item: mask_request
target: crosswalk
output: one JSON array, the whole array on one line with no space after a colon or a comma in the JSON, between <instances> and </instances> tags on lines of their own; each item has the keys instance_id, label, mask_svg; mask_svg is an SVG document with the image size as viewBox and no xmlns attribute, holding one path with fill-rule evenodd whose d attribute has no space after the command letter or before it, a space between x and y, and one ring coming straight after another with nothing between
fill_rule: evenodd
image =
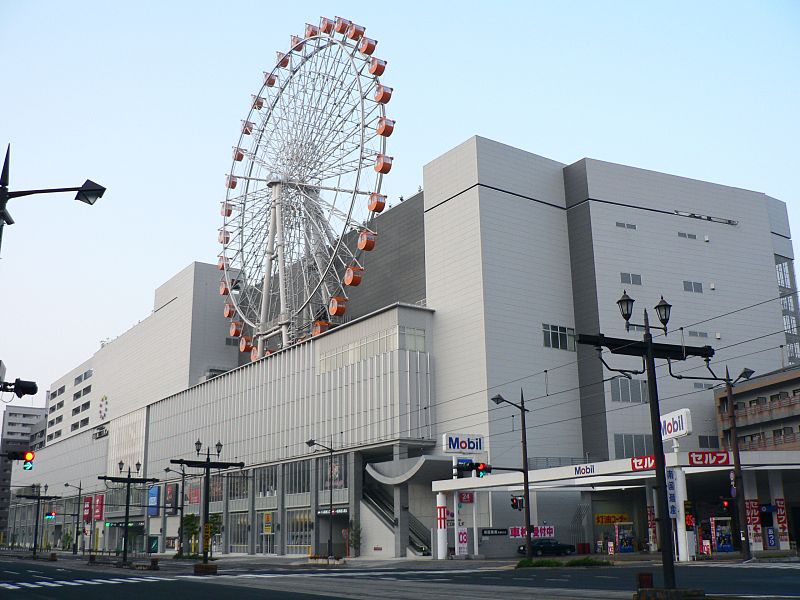
<instances>
[{"instance_id":1,"label":"crosswalk","mask_svg":"<svg viewBox=\"0 0 800 600\"><path fill-rule=\"evenodd\" d=\"M743 569L777 569L800 570L800 562L749 562L713 561L699 561L701 562L681 563L680 567L717 567Z\"/></svg>"},{"instance_id":2,"label":"crosswalk","mask_svg":"<svg viewBox=\"0 0 800 600\"><path fill-rule=\"evenodd\" d=\"M51 581L38 580L35 582L0 582L0 589L11 590L16 590L42 588L53 588L65 586L100 585L112 585L154 582L175 581L175 577L127 577L123 578L108 578L86 579L64 580L49 580Z\"/></svg>"}]
</instances>

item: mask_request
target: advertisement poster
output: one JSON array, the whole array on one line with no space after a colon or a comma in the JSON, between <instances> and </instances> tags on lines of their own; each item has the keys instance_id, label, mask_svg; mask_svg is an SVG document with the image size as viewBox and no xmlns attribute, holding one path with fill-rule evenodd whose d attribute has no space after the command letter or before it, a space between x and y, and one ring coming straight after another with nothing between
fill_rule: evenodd
<instances>
[{"instance_id":1,"label":"advertisement poster","mask_svg":"<svg viewBox=\"0 0 800 600\"><path fill-rule=\"evenodd\" d=\"M159 503L160 495L160 486L151 486L148 490L148 505L147 512L148 516L158 516L160 511Z\"/></svg>"},{"instance_id":2,"label":"advertisement poster","mask_svg":"<svg viewBox=\"0 0 800 600\"><path fill-rule=\"evenodd\" d=\"M178 512L178 483L168 484L165 487L165 498L164 502L165 506L166 514L171 515L176 515Z\"/></svg>"}]
</instances>

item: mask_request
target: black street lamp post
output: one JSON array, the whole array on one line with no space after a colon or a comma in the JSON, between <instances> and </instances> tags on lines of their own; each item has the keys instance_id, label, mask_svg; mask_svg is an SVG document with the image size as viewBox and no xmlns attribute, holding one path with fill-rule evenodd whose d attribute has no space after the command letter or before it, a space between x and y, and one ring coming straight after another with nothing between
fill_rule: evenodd
<instances>
[{"instance_id":1,"label":"black street lamp post","mask_svg":"<svg viewBox=\"0 0 800 600\"><path fill-rule=\"evenodd\" d=\"M99 476L98 479L115 483L122 483L126 484L126 489L125 512L123 527L123 556L122 561L123 565L127 564L128 546L128 531L130 527L129 521L130 515L130 489L132 483L157 483L159 480L155 478L144 478L132 477L130 464L128 465L127 476L123 477L117 477ZM119 471L122 473L125 465L123 461L118 462ZM137 475L142 467L141 463L137 461L135 467Z\"/></svg>"},{"instance_id":2,"label":"black street lamp post","mask_svg":"<svg viewBox=\"0 0 800 600\"><path fill-rule=\"evenodd\" d=\"M7 209L8 201L14 198L31 195L65 192L77 192L75 199L90 205L94 204L96 200L102 197L105 191L104 187L90 180L86 180L81 187L73 187L9 191L10 145L9 144L0 176L0 245L2 241L2 233L4 225L13 225L14 221Z\"/></svg>"},{"instance_id":3,"label":"black street lamp post","mask_svg":"<svg viewBox=\"0 0 800 600\"><path fill-rule=\"evenodd\" d=\"M312 438L305 442L307 446L311 448L318 446L328 451L329 453L329 474L328 478L329 486L329 529L328 552L328 563L334 558L333 553L333 520L334 516L333 509L333 462L334 450L330 447L318 442Z\"/></svg>"},{"instance_id":4,"label":"black street lamp post","mask_svg":"<svg viewBox=\"0 0 800 600\"><path fill-rule=\"evenodd\" d=\"M50 496L46 495L48 487L46 483L43 487L45 495L38 493L34 495L19 495L18 497L26 499L32 499L36 500L35 522L34 527L34 536L32 552L35 559L37 552L38 536L40 513L40 504L42 500L48 501L51 500L60 499L60 496Z\"/></svg>"},{"instance_id":5,"label":"black street lamp post","mask_svg":"<svg viewBox=\"0 0 800 600\"><path fill-rule=\"evenodd\" d=\"M635 374L646 373L648 386L648 398L655 463L656 491L658 498L656 519L659 527L664 585L668 589L675 589L676 585L671 520L668 514L668 499L666 483L666 469L661 432L661 424L658 393L655 369L655 358L671 360L685 360L689 357L696 356L710 359L714 354L714 349L708 346L700 347L654 343L651 332L651 328L659 329L667 333L667 325L671 312L671 305L662 297L654 309L663 327L651 326L647 310L643 311L644 323L640 325L629 322L633 313L634 301L625 291L617 303L628 331L631 325L645 328L642 342L621 338L611 338L602 334L594 335L578 334L577 339L579 344L593 345L597 348L599 359L608 370L621 373L626 377ZM607 347L611 353L642 357L644 365L643 370L614 369L607 364L602 355L601 347Z\"/></svg>"},{"instance_id":6,"label":"black street lamp post","mask_svg":"<svg viewBox=\"0 0 800 600\"><path fill-rule=\"evenodd\" d=\"M78 490L78 500L76 508L75 517L75 535L72 546L72 551L73 555L77 555L78 542L79 532L79 526L80 522L79 519L80 511L82 507L82 482L79 481L78 487L68 483L65 483L65 487L70 487L74 488Z\"/></svg>"},{"instance_id":7,"label":"black street lamp post","mask_svg":"<svg viewBox=\"0 0 800 600\"><path fill-rule=\"evenodd\" d=\"M526 415L529 410L525 408L523 392L521 388L520 393L520 403L518 404L506 400L502 395L498 394L491 399L498 405L505 403L515 407L520 410L521 418L521 433L522 459L524 512L526 536L526 558L530 560L533 556L533 550L531 540L531 513L528 466Z\"/></svg>"},{"instance_id":8,"label":"black street lamp post","mask_svg":"<svg viewBox=\"0 0 800 600\"><path fill-rule=\"evenodd\" d=\"M211 530L211 525L209 521L210 487L210 475L212 469L225 469L237 467L241 469L245 467L245 462L228 462L212 461L210 457L210 448L207 447L207 451L205 460L170 459L170 463L190 467L203 469L205 473L203 507L203 524L204 528L203 537L203 564L207 566L209 557ZM203 445L199 438L195 443L196 455L199 456ZM224 446L219 440L215 446L217 457L219 457Z\"/></svg>"},{"instance_id":9,"label":"black street lamp post","mask_svg":"<svg viewBox=\"0 0 800 600\"><path fill-rule=\"evenodd\" d=\"M179 555L183 555L184 545L183 535L184 529L183 521L184 519L184 509L185 487L185 466L180 464L181 484L181 498L179 510L180 514L180 519L178 531L179 539L179 546L178 551ZM167 473L171 472L176 473L172 468L167 467L163 470Z\"/></svg>"}]
</instances>

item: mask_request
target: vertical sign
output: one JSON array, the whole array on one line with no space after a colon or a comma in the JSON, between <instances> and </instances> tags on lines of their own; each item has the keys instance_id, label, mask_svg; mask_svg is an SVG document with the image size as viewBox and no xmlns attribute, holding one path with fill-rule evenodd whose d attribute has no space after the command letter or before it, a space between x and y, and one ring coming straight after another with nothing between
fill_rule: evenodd
<instances>
[{"instance_id":1,"label":"vertical sign","mask_svg":"<svg viewBox=\"0 0 800 600\"><path fill-rule=\"evenodd\" d=\"M102 521L104 518L104 494L98 494L94 496L94 521Z\"/></svg>"},{"instance_id":2,"label":"vertical sign","mask_svg":"<svg viewBox=\"0 0 800 600\"><path fill-rule=\"evenodd\" d=\"M92 519L92 496L87 496L83 498L83 519L84 523L89 523Z\"/></svg>"},{"instance_id":3,"label":"vertical sign","mask_svg":"<svg viewBox=\"0 0 800 600\"><path fill-rule=\"evenodd\" d=\"M203 544L204 552L210 552L211 530L211 523L205 523L204 525L203 540Z\"/></svg>"},{"instance_id":4,"label":"vertical sign","mask_svg":"<svg viewBox=\"0 0 800 600\"><path fill-rule=\"evenodd\" d=\"M272 520L273 512L263 512L263 534L272 534Z\"/></svg>"},{"instance_id":5,"label":"vertical sign","mask_svg":"<svg viewBox=\"0 0 800 600\"><path fill-rule=\"evenodd\" d=\"M745 500L748 528L751 542L757 544L763 544L762 539L761 523L760 508L758 499Z\"/></svg>"},{"instance_id":6,"label":"vertical sign","mask_svg":"<svg viewBox=\"0 0 800 600\"><path fill-rule=\"evenodd\" d=\"M648 542L653 549L657 544L657 540L655 510L653 505L648 505L647 508L648 536Z\"/></svg>"},{"instance_id":7,"label":"vertical sign","mask_svg":"<svg viewBox=\"0 0 800 600\"><path fill-rule=\"evenodd\" d=\"M165 487L165 497L164 502L165 506L165 510L168 515L176 515L178 512L178 483L168 484Z\"/></svg>"},{"instance_id":8,"label":"vertical sign","mask_svg":"<svg viewBox=\"0 0 800 600\"><path fill-rule=\"evenodd\" d=\"M465 527L457 527L456 530L457 539L456 550L456 555L464 555L468 554L468 529Z\"/></svg>"},{"instance_id":9,"label":"vertical sign","mask_svg":"<svg viewBox=\"0 0 800 600\"><path fill-rule=\"evenodd\" d=\"M778 531L779 541L789 543L788 523L784 498L777 498L773 501L776 508L776 520Z\"/></svg>"},{"instance_id":10,"label":"vertical sign","mask_svg":"<svg viewBox=\"0 0 800 600\"><path fill-rule=\"evenodd\" d=\"M676 483L674 469L668 467L666 470L667 496L668 506L668 512L669 518L677 518L678 515L677 504Z\"/></svg>"},{"instance_id":11,"label":"vertical sign","mask_svg":"<svg viewBox=\"0 0 800 600\"><path fill-rule=\"evenodd\" d=\"M160 486L150 486L148 490L148 507L147 512L148 516L158 516L160 512L159 502L160 496Z\"/></svg>"}]
</instances>

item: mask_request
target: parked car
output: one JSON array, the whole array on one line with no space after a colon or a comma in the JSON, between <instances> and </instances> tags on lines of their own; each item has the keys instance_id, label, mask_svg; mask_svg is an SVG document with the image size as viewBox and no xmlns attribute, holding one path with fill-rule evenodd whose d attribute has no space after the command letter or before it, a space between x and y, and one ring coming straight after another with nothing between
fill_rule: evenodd
<instances>
[{"instance_id":1,"label":"parked car","mask_svg":"<svg viewBox=\"0 0 800 600\"><path fill-rule=\"evenodd\" d=\"M551 555L569 555L575 553L575 546L568 544L563 544L552 538L539 538L531 540L532 550L534 556ZM526 555L526 549L525 544L518 545L518 553L522 555Z\"/></svg>"}]
</instances>

